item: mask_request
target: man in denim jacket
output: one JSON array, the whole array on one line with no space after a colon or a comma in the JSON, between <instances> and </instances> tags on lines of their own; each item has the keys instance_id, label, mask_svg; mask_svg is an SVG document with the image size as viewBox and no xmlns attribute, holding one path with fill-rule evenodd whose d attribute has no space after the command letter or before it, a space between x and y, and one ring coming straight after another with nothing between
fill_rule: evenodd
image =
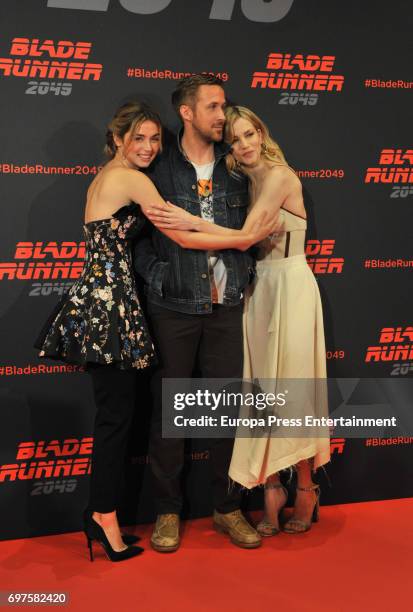
<instances>
[{"instance_id":1,"label":"man in denim jacket","mask_svg":"<svg viewBox=\"0 0 413 612\"><path fill-rule=\"evenodd\" d=\"M179 516L182 506L180 478L184 462L184 439L162 438L162 378L190 378L197 363L203 378L242 378L243 362L242 324L243 292L254 274L254 261L249 252L233 249L210 251L182 248L154 227L151 238L138 240L135 250L135 269L145 279L149 319L161 364L152 380L154 410L150 446L150 454L158 504L158 517L151 541L152 548L160 552L171 552L179 547ZM229 148L223 141L225 95L221 80L209 75L194 75L182 80L172 95L172 102L185 127L176 140L160 157L149 174L162 197L194 214L232 229L240 229L245 221L249 199L246 179L230 176L224 161ZM238 486L228 487L228 470L234 442L230 439L213 439L210 448L210 460L213 472L214 525L219 532L227 533L234 544L246 548L255 548L261 544L261 538L239 511L240 493Z\"/></svg>"}]
</instances>

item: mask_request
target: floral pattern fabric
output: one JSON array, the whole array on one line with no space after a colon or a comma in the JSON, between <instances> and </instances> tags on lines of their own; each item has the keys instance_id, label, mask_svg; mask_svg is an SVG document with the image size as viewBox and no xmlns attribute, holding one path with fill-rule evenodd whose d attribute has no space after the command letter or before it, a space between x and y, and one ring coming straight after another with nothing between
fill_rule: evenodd
<instances>
[{"instance_id":1,"label":"floral pattern fabric","mask_svg":"<svg viewBox=\"0 0 413 612\"><path fill-rule=\"evenodd\" d=\"M112 364L122 369L134 368L141 369L148 367L155 361L155 352L138 299L132 266L131 241L138 233L143 224L143 217L138 206L132 203L121 208L111 218L90 222L84 225L86 248L85 264L81 277L75 282L54 311L45 326L36 344L40 350L39 357L56 358L67 362L85 365L89 363Z\"/></svg>"}]
</instances>

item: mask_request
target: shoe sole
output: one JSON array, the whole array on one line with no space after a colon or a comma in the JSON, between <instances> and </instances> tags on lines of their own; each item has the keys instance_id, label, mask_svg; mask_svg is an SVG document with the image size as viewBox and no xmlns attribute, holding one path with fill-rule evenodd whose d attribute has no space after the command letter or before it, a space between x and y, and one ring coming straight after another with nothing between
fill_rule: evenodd
<instances>
[{"instance_id":1,"label":"shoe sole","mask_svg":"<svg viewBox=\"0 0 413 612\"><path fill-rule=\"evenodd\" d=\"M158 545L150 541L151 548L158 552L165 553L174 552L179 548L180 544L180 542L173 546L167 546L169 547Z\"/></svg>"},{"instance_id":2,"label":"shoe sole","mask_svg":"<svg viewBox=\"0 0 413 612\"><path fill-rule=\"evenodd\" d=\"M262 542L258 541L253 543L249 543L241 542L235 539L231 536L226 528L216 523L213 523L213 527L217 532L221 534L228 535L232 543L237 546L242 548L251 549L257 548L261 546Z\"/></svg>"}]
</instances>

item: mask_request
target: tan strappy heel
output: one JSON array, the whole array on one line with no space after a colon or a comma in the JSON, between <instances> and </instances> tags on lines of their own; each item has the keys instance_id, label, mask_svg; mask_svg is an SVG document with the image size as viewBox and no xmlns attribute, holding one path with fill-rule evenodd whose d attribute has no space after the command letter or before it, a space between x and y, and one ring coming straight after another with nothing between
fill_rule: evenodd
<instances>
[{"instance_id":1,"label":"tan strappy heel","mask_svg":"<svg viewBox=\"0 0 413 612\"><path fill-rule=\"evenodd\" d=\"M316 495L316 500L311 519L309 522L302 521L301 519L297 519L293 516L284 524L283 529L284 532L293 534L300 533L304 533L310 530L312 526L312 523L318 522L319 518L319 507L320 489L319 485L314 485L310 487L298 487L297 485L297 490L301 491L310 492L314 492Z\"/></svg>"},{"instance_id":2,"label":"tan strappy heel","mask_svg":"<svg viewBox=\"0 0 413 612\"><path fill-rule=\"evenodd\" d=\"M258 524L256 528L257 532L263 537L267 537L277 535L281 531L280 528L273 525L270 521L265 518L263 518ZM265 490L274 489L282 489L285 495L285 500L284 504L280 508L278 514L279 518L287 502L288 498L288 492L286 488L280 483L270 483L265 485Z\"/></svg>"}]
</instances>

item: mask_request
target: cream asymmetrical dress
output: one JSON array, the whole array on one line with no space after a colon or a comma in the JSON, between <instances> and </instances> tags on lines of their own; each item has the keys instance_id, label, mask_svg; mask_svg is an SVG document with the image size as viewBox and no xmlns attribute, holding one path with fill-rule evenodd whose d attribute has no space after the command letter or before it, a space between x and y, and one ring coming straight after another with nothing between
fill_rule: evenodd
<instances>
[{"instance_id":1,"label":"cream asymmetrical dress","mask_svg":"<svg viewBox=\"0 0 413 612\"><path fill-rule=\"evenodd\" d=\"M281 229L277 234L260 243L256 278L246 295L243 319L244 345L244 380L258 381L265 392L283 392L287 378L294 386L295 396L304 398L302 402L295 403L293 416L301 415L328 416L327 392L325 383L326 375L326 358L321 301L317 283L307 263L304 250L307 223L305 219L281 208L280 213ZM268 476L283 469L293 466L301 460L313 458L313 469L317 468L329 461L330 451L328 429L311 429L308 435L293 438L295 428L281 428L275 432L269 428L258 435L251 434L246 437L238 430L229 471L230 478L248 489L264 483ZM288 399L286 407L277 409L280 417L288 417ZM241 408L240 416L248 414L248 409Z\"/></svg>"}]
</instances>

